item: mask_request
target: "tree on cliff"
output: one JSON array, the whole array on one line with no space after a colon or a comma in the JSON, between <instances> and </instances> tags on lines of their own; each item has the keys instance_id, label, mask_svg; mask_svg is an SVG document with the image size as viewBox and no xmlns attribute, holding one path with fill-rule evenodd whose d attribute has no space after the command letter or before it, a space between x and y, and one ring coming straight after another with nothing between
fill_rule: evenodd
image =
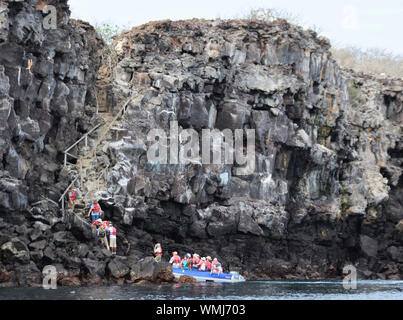
<instances>
[{"instance_id":1,"label":"tree on cliff","mask_svg":"<svg viewBox=\"0 0 403 320\"><path fill-rule=\"evenodd\" d=\"M111 71L113 63L117 59L115 50L113 46L113 43L117 36L119 36L124 30L129 28L121 26L107 22L95 23L95 28L98 33L104 41L105 45L103 51L103 60L108 62L107 64L109 67L109 71Z\"/></svg>"}]
</instances>

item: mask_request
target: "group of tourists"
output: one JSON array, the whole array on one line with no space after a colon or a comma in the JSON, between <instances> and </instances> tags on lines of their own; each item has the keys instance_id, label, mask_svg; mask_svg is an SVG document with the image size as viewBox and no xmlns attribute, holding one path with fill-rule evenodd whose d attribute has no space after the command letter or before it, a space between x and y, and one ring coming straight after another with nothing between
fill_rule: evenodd
<instances>
[{"instance_id":1,"label":"group of tourists","mask_svg":"<svg viewBox=\"0 0 403 320\"><path fill-rule=\"evenodd\" d=\"M108 251L111 251L112 255L116 255L117 249L116 232L117 234L116 229L110 221L103 221L99 217L99 219L92 222L92 225L96 227L97 229L97 234L101 239L103 244L104 244ZM108 244L108 240L107 236L109 236L109 242Z\"/></svg>"},{"instance_id":2,"label":"group of tourists","mask_svg":"<svg viewBox=\"0 0 403 320\"><path fill-rule=\"evenodd\" d=\"M180 268L184 270L195 270L208 272L220 275L223 271L222 265L217 258L212 259L210 256L205 257L201 257L196 253L193 254L193 256L189 253L186 254L182 260L178 253L179 252L174 252L169 262L173 268ZM162 251L161 244L157 243L154 247L154 258L156 262L160 262L162 257Z\"/></svg>"},{"instance_id":3,"label":"group of tourists","mask_svg":"<svg viewBox=\"0 0 403 320\"><path fill-rule=\"evenodd\" d=\"M92 225L97 228L97 233L108 251L111 251L112 255L116 255L117 248L116 237L117 230L110 221L102 221L103 214L102 210L97 200L94 200L88 212L88 217L91 217ZM217 258L212 259L210 256L202 257L195 253L192 255L188 252L182 260L176 251L173 254L169 262L175 268L180 268L184 270L197 270L219 274L223 272L221 264ZM154 258L156 262L160 262L162 257L162 248L160 242L154 245ZM70 209L74 210L74 202L76 199L76 192L72 190L68 192ZM109 237L109 243L108 240L108 235Z\"/></svg>"},{"instance_id":4,"label":"group of tourists","mask_svg":"<svg viewBox=\"0 0 403 320\"><path fill-rule=\"evenodd\" d=\"M111 251L112 255L116 255L117 249L117 230L110 221L102 221L103 214L102 210L97 200L94 200L90 207L88 214L89 218L91 215L91 220L92 224L97 230L97 235L100 237L102 242L105 246L108 251ZM70 208L74 211L75 206L74 202L76 199L77 195L75 190L70 190L68 193L69 200L69 204ZM108 240L108 235L109 237L109 243Z\"/></svg>"},{"instance_id":5,"label":"group of tourists","mask_svg":"<svg viewBox=\"0 0 403 320\"><path fill-rule=\"evenodd\" d=\"M177 252L173 252L173 255L168 263L172 264L173 268L180 268L184 270L196 270L209 272L219 274L223 272L222 266L220 262L219 262L217 258L212 259L210 256L205 257L201 257L196 253L193 254L193 256L189 253L186 254L182 260Z\"/></svg>"}]
</instances>

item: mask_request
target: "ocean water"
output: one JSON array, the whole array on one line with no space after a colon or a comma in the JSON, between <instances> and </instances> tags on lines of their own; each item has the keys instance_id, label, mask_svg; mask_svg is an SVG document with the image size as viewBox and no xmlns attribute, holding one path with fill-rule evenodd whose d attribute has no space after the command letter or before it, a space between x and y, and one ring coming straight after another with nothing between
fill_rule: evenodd
<instances>
[{"instance_id":1,"label":"ocean water","mask_svg":"<svg viewBox=\"0 0 403 320\"><path fill-rule=\"evenodd\" d=\"M358 281L356 290L344 290L342 281L252 281L236 284L202 283L192 284L154 285L148 285L97 287L85 287L73 288L61 287L54 290L47 290L40 288L0 288L0 300L403 300L403 281L376 281Z\"/></svg>"}]
</instances>

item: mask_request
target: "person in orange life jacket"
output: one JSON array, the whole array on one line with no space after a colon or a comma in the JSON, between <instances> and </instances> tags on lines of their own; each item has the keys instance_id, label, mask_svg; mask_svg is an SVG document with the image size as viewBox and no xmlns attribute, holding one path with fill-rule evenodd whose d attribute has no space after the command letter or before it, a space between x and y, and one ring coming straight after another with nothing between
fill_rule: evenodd
<instances>
[{"instance_id":1,"label":"person in orange life jacket","mask_svg":"<svg viewBox=\"0 0 403 320\"><path fill-rule=\"evenodd\" d=\"M103 225L102 221L103 220L99 219L94 221L93 220L92 225L96 227L97 229Z\"/></svg>"},{"instance_id":2,"label":"person in orange life jacket","mask_svg":"<svg viewBox=\"0 0 403 320\"><path fill-rule=\"evenodd\" d=\"M95 200L91 206L90 209L88 213L88 218L91 214L91 217L92 221L98 220L101 216L101 209L100 205L99 205L97 200Z\"/></svg>"},{"instance_id":3,"label":"person in orange life jacket","mask_svg":"<svg viewBox=\"0 0 403 320\"><path fill-rule=\"evenodd\" d=\"M170 260L169 263L172 264L173 268L180 268L181 262L180 256L179 256L177 252L173 252L173 255Z\"/></svg>"},{"instance_id":4,"label":"person in orange life jacket","mask_svg":"<svg viewBox=\"0 0 403 320\"><path fill-rule=\"evenodd\" d=\"M103 224L101 224L98 229L97 232L98 236L102 237L101 238L102 243L106 246L107 250L110 251L110 249L108 244L107 235L108 231L107 227Z\"/></svg>"},{"instance_id":5,"label":"person in orange life jacket","mask_svg":"<svg viewBox=\"0 0 403 320\"><path fill-rule=\"evenodd\" d=\"M221 274L220 273L222 272L222 268L220 263L218 262L217 258L214 258L213 263L212 261L212 266L211 273Z\"/></svg>"},{"instance_id":6,"label":"person in orange life jacket","mask_svg":"<svg viewBox=\"0 0 403 320\"><path fill-rule=\"evenodd\" d=\"M156 262L160 262L162 257L162 250L161 245L162 244L158 243L154 246L154 250L155 260Z\"/></svg>"},{"instance_id":7,"label":"person in orange life jacket","mask_svg":"<svg viewBox=\"0 0 403 320\"><path fill-rule=\"evenodd\" d=\"M117 232L115 227L114 227L112 223L109 223L109 227L107 228L109 235L109 243L112 254L112 255L116 255L117 248L116 235Z\"/></svg>"},{"instance_id":8,"label":"person in orange life jacket","mask_svg":"<svg viewBox=\"0 0 403 320\"><path fill-rule=\"evenodd\" d=\"M69 203L69 207L74 211L75 206L74 202L76 199L76 197L77 195L75 190L70 190L68 193Z\"/></svg>"},{"instance_id":9,"label":"person in orange life jacket","mask_svg":"<svg viewBox=\"0 0 403 320\"><path fill-rule=\"evenodd\" d=\"M211 271L212 267L212 262L211 264L212 258L209 256L207 256L206 259L207 260L206 263L206 269L209 271Z\"/></svg>"},{"instance_id":10,"label":"person in orange life jacket","mask_svg":"<svg viewBox=\"0 0 403 320\"><path fill-rule=\"evenodd\" d=\"M193 269L198 269L200 261L200 257L199 255L195 253L194 255L193 253L193 258L192 263Z\"/></svg>"},{"instance_id":11,"label":"person in orange life jacket","mask_svg":"<svg viewBox=\"0 0 403 320\"><path fill-rule=\"evenodd\" d=\"M207 262L205 257L202 257L199 264L199 271L207 271L206 262Z\"/></svg>"}]
</instances>

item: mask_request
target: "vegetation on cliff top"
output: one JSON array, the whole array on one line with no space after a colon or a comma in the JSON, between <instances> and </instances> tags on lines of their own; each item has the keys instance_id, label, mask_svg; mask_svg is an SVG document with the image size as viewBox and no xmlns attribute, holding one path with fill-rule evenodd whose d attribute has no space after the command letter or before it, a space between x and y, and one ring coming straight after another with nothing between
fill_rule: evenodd
<instances>
[{"instance_id":1,"label":"vegetation on cliff top","mask_svg":"<svg viewBox=\"0 0 403 320\"><path fill-rule=\"evenodd\" d=\"M403 57L391 54L387 50L376 48L365 50L354 47L333 47L331 51L334 58L341 67L352 69L358 72L382 74L394 77L403 77ZM287 11L273 8L255 8L242 15L242 18L250 20L257 20L271 22L279 19L283 19L293 24L302 24L302 19L299 17ZM114 39L126 29L132 29L128 26L121 26L106 22L96 24L95 28L105 41L106 45L104 52L104 56L108 58L112 62L115 55L112 45ZM319 26L314 25L307 28L319 34L322 32ZM309 24L303 23L305 25Z\"/></svg>"}]
</instances>

